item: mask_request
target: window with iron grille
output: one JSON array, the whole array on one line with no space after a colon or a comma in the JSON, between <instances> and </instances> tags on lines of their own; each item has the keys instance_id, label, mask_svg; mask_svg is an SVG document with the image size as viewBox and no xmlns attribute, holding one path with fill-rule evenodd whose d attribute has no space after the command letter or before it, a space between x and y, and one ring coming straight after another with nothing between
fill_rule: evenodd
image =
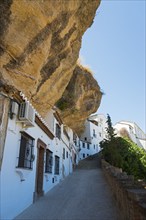
<instances>
[{"instance_id":1,"label":"window with iron grille","mask_svg":"<svg viewBox=\"0 0 146 220\"><path fill-rule=\"evenodd\" d=\"M66 151L66 158L68 158L68 151Z\"/></svg>"},{"instance_id":2,"label":"window with iron grille","mask_svg":"<svg viewBox=\"0 0 146 220\"><path fill-rule=\"evenodd\" d=\"M49 150L47 148L46 153L46 157L45 170L46 173L52 173L53 159L53 153Z\"/></svg>"},{"instance_id":3,"label":"window with iron grille","mask_svg":"<svg viewBox=\"0 0 146 220\"><path fill-rule=\"evenodd\" d=\"M34 147L34 138L33 138L26 133L25 132L21 132L20 148L19 152L18 165L19 168L23 168L32 169L33 167L34 153L33 155Z\"/></svg>"},{"instance_id":4,"label":"window with iron grille","mask_svg":"<svg viewBox=\"0 0 146 220\"><path fill-rule=\"evenodd\" d=\"M61 136L61 129L59 125L57 123L56 125L56 138L57 136L60 140Z\"/></svg>"},{"instance_id":5,"label":"window with iron grille","mask_svg":"<svg viewBox=\"0 0 146 220\"><path fill-rule=\"evenodd\" d=\"M63 148L63 159L65 159L65 148Z\"/></svg>"},{"instance_id":6,"label":"window with iron grille","mask_svg":"<svg viewBox=\"0 0 146 220\"><path fill-rule=\"evenodd\" d=\"M57 156L55 156L55 169L54 174L59 174L59 164L60 158Z\"/></svg>"}]
</instances>

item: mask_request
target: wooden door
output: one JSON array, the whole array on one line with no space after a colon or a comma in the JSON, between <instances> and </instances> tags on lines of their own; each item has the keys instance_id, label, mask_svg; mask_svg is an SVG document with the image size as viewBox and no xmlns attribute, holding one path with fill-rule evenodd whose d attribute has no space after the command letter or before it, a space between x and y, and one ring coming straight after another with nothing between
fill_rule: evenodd
<instances>
[{"instance_id":1,"label":"wooden door","mask_svg":"<svg viewBox=\"0 0 146 220\"><path fill-rule=\"evenodd\" d=\"M43 185L44 169L44 158L45 148L46 146L42 141L38 140L38 157L37 168L37 172L36 187L36 191L38 196L44 195L43 194Z\"/></svg>"}]
</instances>

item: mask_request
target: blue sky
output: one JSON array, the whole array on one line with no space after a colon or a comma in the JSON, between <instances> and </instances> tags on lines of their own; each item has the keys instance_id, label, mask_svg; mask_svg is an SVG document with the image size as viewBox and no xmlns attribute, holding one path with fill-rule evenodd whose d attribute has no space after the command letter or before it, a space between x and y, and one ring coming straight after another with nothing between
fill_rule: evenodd
<instances>
[{"instance_id":1,"label":"blue sky","mask_svg":"<svg viewBox=\"0 0 146 220\"><path fill-rule=\"evenodd\" d=\"M121 120L126 120L134 122L144 131L146 130L145 123L146 125L146 94L145 96L146 90L145 88L146 84L146 69L145 62L146 58L145 43L146 39L145 20L146 20L145 16L146 4L145 0L102 0L100 5L96 13L93 24L85 33L82 40L82 46L80 52L80 56L83 65L88 65L94 74L94 77L98 82L102 90L105 94L102 99L101 104L97 112L97 113L110 114L113 124Z\"/></svg>"}]
</instances>

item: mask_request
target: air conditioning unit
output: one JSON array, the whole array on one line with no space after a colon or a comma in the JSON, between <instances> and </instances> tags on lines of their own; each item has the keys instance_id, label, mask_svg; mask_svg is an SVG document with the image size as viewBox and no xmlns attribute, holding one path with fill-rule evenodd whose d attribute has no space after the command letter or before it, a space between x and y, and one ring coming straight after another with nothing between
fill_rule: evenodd
<instances>
[{"instance_id":1,"label":"air conditioning unit","mask_svg":"<svg viewBox=\"0 0 146 220\"><path fill-rule=\"evenodd\" d=\"M18 109L19 105L15 102L13 100L11 107L11 113L17 115L18 113Z\"/></svg>"},{"instance_id":2,"label":"air conditioning unit","mask_svg":"<svg viewBox=\"0 0 146 220\"><path fill-rule=\"evenodd\" d=\"M19 115L19 121L23 122L26 126L30 127L34 126L35 116L35 111L31 105L27 102L22 103L20 104Z\"/></svg>"}]
</instances>

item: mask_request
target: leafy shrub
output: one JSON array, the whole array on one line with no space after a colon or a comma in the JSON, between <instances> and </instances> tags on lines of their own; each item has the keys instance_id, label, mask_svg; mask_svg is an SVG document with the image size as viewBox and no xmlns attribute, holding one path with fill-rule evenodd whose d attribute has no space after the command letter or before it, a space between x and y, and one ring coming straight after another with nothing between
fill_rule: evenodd
<instances>
[{"instance_id":1,"label":"leafy shrub","mask_svg":"<svg viewBox=\"0 0 146 220\"><path fill-rule=\"evenodd\" d=\"M56 105L60 110L64 110L68 108L68 102L67 102L64 100L60 99L56 104Z\"/></svg>"},{"instance_id":2,"label":"leafy shrub","mask_svg":"<svg viewBox=\"0 0 146 220\"><path fill-rule=\"evenodd\" d=\"M146 151L143 149L137 146L135 143L128 139L119 137L113 138L113 139L109 141L107 140L100 142L100 145L103 150L102 151L103 156L105 160L114 166L121 168L122 168L123 171L127 172L127 174L132 175L134 175L136 179L142 179L146 180Z\"/></svg>"}]
</instances>

